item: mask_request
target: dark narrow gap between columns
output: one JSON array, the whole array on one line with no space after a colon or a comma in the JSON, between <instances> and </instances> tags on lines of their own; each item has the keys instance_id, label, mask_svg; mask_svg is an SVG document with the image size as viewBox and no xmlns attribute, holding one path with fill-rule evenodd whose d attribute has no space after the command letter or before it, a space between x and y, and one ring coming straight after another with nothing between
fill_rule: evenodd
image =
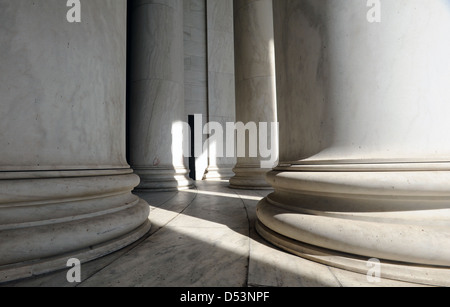
<instances>
[{"instance_id":1,"label":"dark narrow gap between columns","mask_svg":"<svg viewBox=\"0 0 450 307\"><path fill-rule=\"evenodd\" d=\"M131 101L130 92L130 62L131 30L131 0L127 0L127 37L126 41L127 43L126 54L127 52L126 59L126 104L126 158L129 164L130 158L130 136L129 138L130 130L130 105Z\"/></svg>"}]
</instances>

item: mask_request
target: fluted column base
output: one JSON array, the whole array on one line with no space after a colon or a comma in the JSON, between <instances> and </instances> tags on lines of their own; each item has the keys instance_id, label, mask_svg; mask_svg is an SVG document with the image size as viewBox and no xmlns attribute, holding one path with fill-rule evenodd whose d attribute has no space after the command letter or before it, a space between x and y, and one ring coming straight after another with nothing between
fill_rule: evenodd
<instances>
[{"instance_id":1,"label":"fluted column base","mask_svg":"<svg viewBox=\"0 0 450 307\"><path fill-rule=\"evenodd\" d=\"M268 190L273 189L271 185L266 181L266 174L272 169L263 169L259 167L255 166L246 166L238 165L232 170L235 174L230 180L230 188L238 189L257 190Z\"/></svg>"},{"instance_id":2,"label":"fluted column base","mask_svg":"<svg viewBox=\"0 0 450 307\"><path fill-rule=\"evenodd\" d=\"M333 165L293 165L289 167L281 167L268 174L268 180L276 191L260 202L257 209L258 223L258 231L265 239L290 252L308 259L332 266L364 274L368 274L367 262L374 257L381 261L381 277L420 284L450 287L450 165L445 163L405 163L403 164L355 164Z\"/></svg>"},{"instance_id":3,"label":"fluted column base","mask_svg":"<svg viewBox=\"0 0 450 307\"><path fill-rule=\"evenodd\" d=\"M188 177L189 171L185 168L158 168L135 168L135 173L138 174L141 179L139 186L134 190L139 191L152 191L156 192L169 191L173 191L189 189L194 187L194 181Z\"/></svg>"},{"instance_id":4,"label":"fluted column base","mask_svg":"<svg viewBox=\"0 0 450 307\"><path fill-rule=\"evenodd\" d=\"M90 261L118 250L138 240L150 230L149 213L149 204L131 193L132 189L139 183L139 178L129 170L100 171L22 172L4 172L0 176L0 283L38 275L66 268L67 262L70 258L76 258L83 262Z\"/></svg>"}]
</instances>

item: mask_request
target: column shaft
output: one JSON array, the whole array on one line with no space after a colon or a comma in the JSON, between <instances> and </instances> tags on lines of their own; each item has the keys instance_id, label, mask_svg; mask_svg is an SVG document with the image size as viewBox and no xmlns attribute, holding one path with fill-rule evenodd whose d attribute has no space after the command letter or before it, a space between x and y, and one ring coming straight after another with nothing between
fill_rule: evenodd
<instances>
[{"instance_id":1,"label":"column shaft","mask_svg":"<svg viewBox=\"0 0 450 307\"><path fill-rule=\"evenodd\" d=\"M141 183L137 189L160 190L175 190L192 186L192 181L187 178L188 172L184 164L183 153L183 124L188 122L184 110L184 66L183 31L183 0L148 1L136 0L131 2L132 17L130 85L131 96L130 100L130 162L133 168L141 178Z\"/></svg>"},{"instance_id":2,"label":"column shaft","mask_svg":"<svg viewBox=\"0 0 450 307\"><path fill-rule=\"evenodd\" d=\"M277 121L274 40L272 0L260 0L254 1L234 0L235 18L235 50L236 90L236 120L245 124L255 123L259 129L259 123L268 123L269 126ZM261 168L262 158L259 151L257 157L239 157L234 171L235 175L230 181L231 187L236 188L257 189L271 188L265 179L265 175L270 169ZM267 141L274 146L278 146L277 134ZM247 137L246 142L247 149L250 143Z\"/></svg>"}]
</instances>

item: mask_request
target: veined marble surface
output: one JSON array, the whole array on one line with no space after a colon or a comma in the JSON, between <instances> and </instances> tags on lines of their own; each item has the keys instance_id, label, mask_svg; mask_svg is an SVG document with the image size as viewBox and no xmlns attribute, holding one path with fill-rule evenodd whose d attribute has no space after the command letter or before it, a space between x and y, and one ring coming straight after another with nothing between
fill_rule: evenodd
<instances>
[{"instance_id":1,"label":"veined marble surface","mask_svg":"<svg viewBox=\"0 0 450 307\"><path fill-rule=\"evenodd\" d=\"M198 287L253 287L257 286L280 287L378 287L416 286L412 284L383 280L379 283L369 283L365 275L352 273L311 262L279 250L262 239L255 231L256 204L270 192L229 189L227 182L197 182L197 189L177 192L142 193L138 195L151 204L152 230L145 238L128 248L82 266L82 284L69 284L66 279L66 271L3 285L10 287L74 287L134 286L157 287L163 286Z\"/></svg>"},{"instance_id":2,"label":"veined marble surface","mask_svg":"<svg viewBox=\"0 0 450 307\"><path fill-rule=\"evenodd\" d=\"M208 114L209 122L218 122L225 128L227 122L236 122L236 109L235 76L234 65L235 61L233 23L233 0L209 0L206 2L207 8L207 26L208 48ZM232 169L236 163L236 158L229 158L217 153L218 145L211 143L212 147L209 151L209 165L205 177L207 180L228 179L233 175ZM226 138L222 139L222 148L226 149Z\"/></svg>"},{"instance_id":3,"label":"veined marble surface","mask_svg":"<svg viewBox=\"0 0 450 307\"><path fill-rule=\"evenodd\" d=\"M368 8L365 1L354 0L344 1L287 0L274 2L275 34L277 77L277 89L280 125L280 161L292 161L306 159L314 161L334 161L425 162L448 161L450 156L449 122L450 106L449 102L450 90L448 83L450 76L450 7L447 0L436 0L425 3L420 0L402 1L382 1L381 23L371 23L367 21Z\"/></svg>"},{"instance_id":4,"label":"veined marble surface","mask_svg":"<svg viewBox=\"0 0 450 307\"><path fill-rule=\"evenodd\" d=\"M113 4L108 1L90 1L83 3L82 22L75 25L66 21L67 6L59 0L37 1L18 0L14 1L0 1L0 90L1 96L0 119L1 154L0 167L2 171L46 171L50 170L128 168L125 153L125 119L126 65L126 1L120 0Z\"/></svg>"}]
</instances>

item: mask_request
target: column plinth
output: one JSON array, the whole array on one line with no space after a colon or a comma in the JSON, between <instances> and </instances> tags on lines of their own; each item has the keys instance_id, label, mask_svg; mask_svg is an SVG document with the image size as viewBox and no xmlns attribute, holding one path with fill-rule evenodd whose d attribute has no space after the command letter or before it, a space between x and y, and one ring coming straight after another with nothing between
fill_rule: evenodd
<instances>
[{"instance_id":1,"label":"column plinth","mask_svg":"<svg viewBox=\"0 0 450 307\"><path fill-rule=\"evenodd\" d=\"M188 178L188 171L185 167L181 167L176 169L172 167L135 167L134 170L139 176L141 180L139 185L135 190L140 191L151 190L156 192L180 190L192 188L193 184L192 180Z\"/></svg>"},{"instance_id":2,"label":"column plinth","mask_svg":"<svg viewBox=\"0 0 450 307\"><path fill-rule=\"evenodd\" d=\"M267 182L266 178L266 174L272 170L270 169L264 169L257 165L245 164L247 165L238 165L233 169L234 175L230 180L230 187L237 189L253 189L262 190L266 189L269 190L273 187Z\"/></svg>"},{"instance_id":3,"label":"column plinth","mask_svg":"<svg viewBox=\"0 0 450 307\"><path fill-rule=\"evenodd\" d=\"M2 248L0 260L0 282L38 275L65 268L70 258L77 258L83 263L101 257L135 242L150 230L149 207L147 203L131 193L133 189L139 182L139 178L129 170L103 171L22 172L4 173L0 174L0 213L0 244Z\"/></svg>"},{"instance_id":4,"label":"column plinth","mask_svg":"<svg viewBox=\"0 0 450 307\"><path fill-rule=\"evenodd\" d=\"M366 274L368 270L366 264L369 259L376 258L382 260L382 277L425 284L448 286L450 278L450 256L448 247L450 235L448 224L450 213L448 207L450 194L449 177L449 163L436 164L360 165L304 165L297 165L276 169L268 175L268 180L276 191L260 203L258 207L259 231L263 236L277 245L303 257L329 265Z\"/></svg>"},{"instance_id":5,"label":"column plinth","mask_svg":"<svg viewBox=\"0 0 450 307\"><path fill-rule=\"evenodd\" d=\"M274 41L273 16L272 1L268 0L247 1L234 0L235 18L235 48L236 92L236 120L245 124L254 123L258 126L261 123L268 123L269 128L272 123L277 122ZM265 179L266 173L272 169L261 168L261 163L264 159L259 154L255 157L238 157L236 166L233 170L235 176L230 179L230 187L244 189L270 189L270 186ZM268 135L267 142L273 146L278 146L278 135ZM246 149L249 145L250 141L246 137Z\"/></svg>"},{"instance_id":6,"label":"column plinth","mask_svg":"<svg viewBox=\"0 0 450 307\"><path fill-rule=\"evenodd\" d=\"M209 180L213 181L218 180L228 180L235 175L233 171L232 167L224 166L226 167L216 166L209 166L203 179L205 180Z\"/></svg>"}]
</instances>

